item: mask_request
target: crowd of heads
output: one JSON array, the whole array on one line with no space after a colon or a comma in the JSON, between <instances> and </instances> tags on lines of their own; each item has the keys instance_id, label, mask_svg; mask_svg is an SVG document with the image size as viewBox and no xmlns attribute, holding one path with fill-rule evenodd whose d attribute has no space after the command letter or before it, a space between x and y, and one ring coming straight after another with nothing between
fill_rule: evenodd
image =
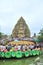
<instances>
[{"instance_id":1,"label":"crowd of heads","mask_svg":"<svg viewBox=\"0 0 43 65\"><path fill-rule=\"evenodd\" d=\"M25 44L11 44L13 45L10 44L6 45L0 44L0 52L4 52L11 51L25 51L29 50L27 51L32 50L36 50L36 49L40 50L40 46L37 42L37 44L35 43L33 44L27 44L29 45ZM30 41L30 43L31 43L31 42Z\"/></svg>"}]
</instances>

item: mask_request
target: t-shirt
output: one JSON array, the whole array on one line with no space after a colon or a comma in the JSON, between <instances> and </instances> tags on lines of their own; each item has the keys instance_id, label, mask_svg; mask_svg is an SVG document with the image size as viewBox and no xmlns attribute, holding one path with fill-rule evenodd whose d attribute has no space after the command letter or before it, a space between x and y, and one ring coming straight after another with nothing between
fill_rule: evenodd
<instances>
[{"instance_id":1,"label":"t-shirt","mask_svg":"<svg viewBox=\"0 0 43 65\"><path fill-rule=\"evenodd\" d=\"M14 46L14 50L18 50L18 47L16 46Z\"/></svg>"},{"instance_id":2,"label":"t-shirt","mask_svg":"<svg viewBox=\"0 0 43 65\"><path fill-rule=\"evenodd\" d=\"M34 45L30 45L29 48L32 49L34 48Z\"/></svg>"},{"instance_id":3,"label":"t-shirt","mask_svg":"<svg viewBox=\"0 0 43 65\"><path fill-rule=\"evenodd\" d=\"M0 50L3 51L7 48L6 47L1 45L0 46Z\"/></svg>"},{"instance_id":4,"label":"t-shirt","mask_svg":"<svg viewBox=\"0 0 43 65\"><path fill-rule=\"evenodd\" d=\"M20 48L22 47L18 45L18 50L22 49Z\"/></svg>"},{"instance_id":5,"label":"t-shirt","mask_svg":"<svg viewBox=\"0 0 43 65\"><path fill-rule=\"evenodd\" d=\"M22 48L23 52L24 51L26 50L26 46L24 45Z\"/></svg>"},{"instance_id":6,"label":"t-shirt","mask_svg":"<svg viewBox=\"0 0 43 65\"><path fill-rule=\"evenodd\" d=\"M6 46L3 46L3 52L6 48Z\"/></svg>"}]
</instances>

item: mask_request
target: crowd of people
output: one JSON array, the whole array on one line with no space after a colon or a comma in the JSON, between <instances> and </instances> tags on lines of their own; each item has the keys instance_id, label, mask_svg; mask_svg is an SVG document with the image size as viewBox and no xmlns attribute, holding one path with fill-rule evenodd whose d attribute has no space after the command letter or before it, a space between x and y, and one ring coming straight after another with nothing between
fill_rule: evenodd
<instances>
[{"instance_id":1,"label":"crowd of people","mask_svg":"<svg viewBox=\"0 0 43 65\"><path fill-rule=\"evenodd\" d=\"M4 52L11 51L24 51L25 52L27 50L36 50L36 49L40 50L40 45L35 43L36 44L27 44L29 45L25 44L21 45L20 44L16 45L18 44L11 45L11 44L6 45L0 44L0 52Z\"/></svg>"}]
</instances>

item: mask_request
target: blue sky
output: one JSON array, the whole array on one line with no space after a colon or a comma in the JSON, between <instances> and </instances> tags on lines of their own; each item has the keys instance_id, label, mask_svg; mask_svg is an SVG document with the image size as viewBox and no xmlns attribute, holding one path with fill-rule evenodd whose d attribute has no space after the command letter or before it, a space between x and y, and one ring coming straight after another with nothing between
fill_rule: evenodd
<instances>
[{"instance_id":1,"label":"blue sky","mask_svg":"<svg viewBox=\"0 0 43 65\"><path fill-rule=\"evenodd\" d=\"M12 33L12 29L13 29L15 24L17 23L18 19L22 16L25 20L30 29L31 33L32 36L35 32L36 33L38 34L41 28L43 28L43 0L0 0L0 31L6 34L11 34Z\"/></svg>"}]
</instances>

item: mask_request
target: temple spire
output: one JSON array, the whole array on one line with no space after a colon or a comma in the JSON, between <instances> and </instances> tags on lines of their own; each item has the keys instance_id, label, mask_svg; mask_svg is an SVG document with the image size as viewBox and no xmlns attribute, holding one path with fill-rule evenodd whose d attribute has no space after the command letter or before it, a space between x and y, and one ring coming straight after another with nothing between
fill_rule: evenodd
<instances>
[{"instance_id":1,"label":"temple spire","mask_svg":"<svg viewBox=\"0 0 43 65\"><path fill-rule=\"evenodd\" d=\"M14 28L12 32L12 36L15 37L19 37L17 38L24 37L30 37L30 31L23 17L21 16Z\"/></svg>"}]
</instances>

